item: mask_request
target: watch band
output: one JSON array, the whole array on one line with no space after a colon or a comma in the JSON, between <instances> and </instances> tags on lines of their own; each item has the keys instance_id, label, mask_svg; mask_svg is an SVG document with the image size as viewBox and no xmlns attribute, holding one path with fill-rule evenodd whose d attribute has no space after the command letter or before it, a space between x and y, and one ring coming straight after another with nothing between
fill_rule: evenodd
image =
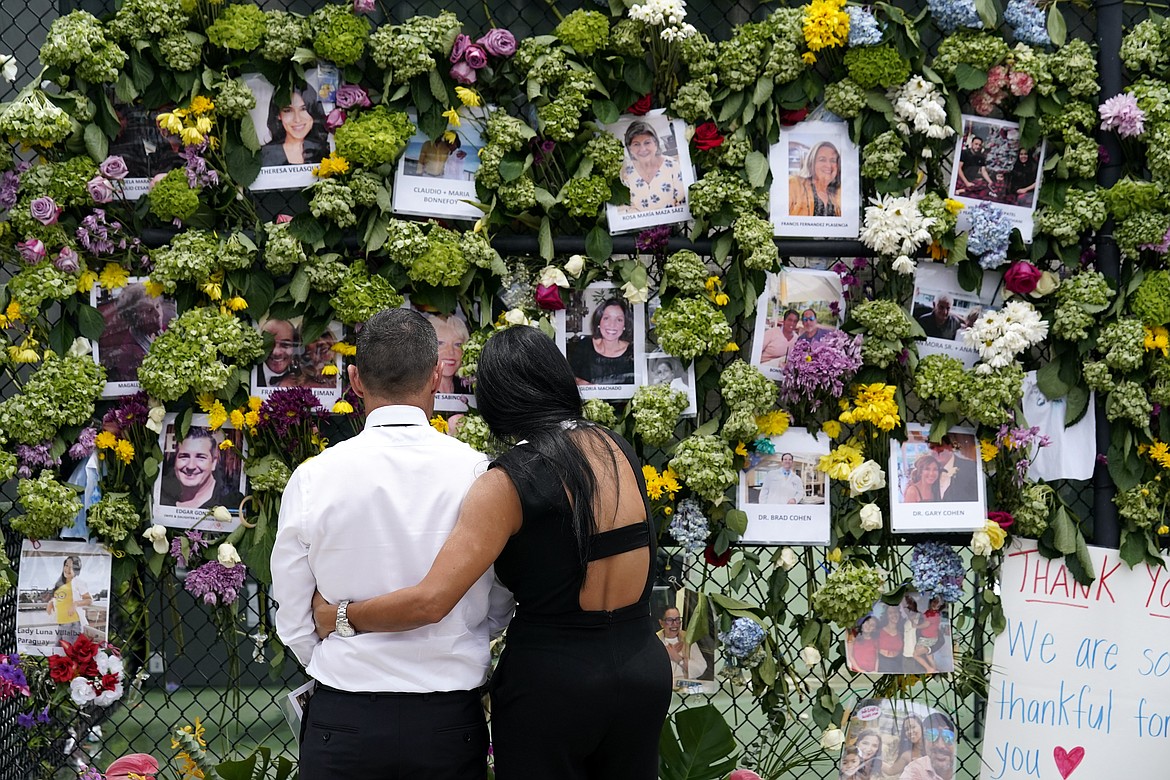
<instances>
[{"instance_id":1,"label":"watch band","mask_svg":"<svg viewBox=\"0 0 1170 780\"><path fill-rule=\"evenodd\" d=\"M349 621L347 611L351 600L342 600L338 606L336 616L335 632L342 638L354 636L356 632Z\"/></svg>"}]
</instances>

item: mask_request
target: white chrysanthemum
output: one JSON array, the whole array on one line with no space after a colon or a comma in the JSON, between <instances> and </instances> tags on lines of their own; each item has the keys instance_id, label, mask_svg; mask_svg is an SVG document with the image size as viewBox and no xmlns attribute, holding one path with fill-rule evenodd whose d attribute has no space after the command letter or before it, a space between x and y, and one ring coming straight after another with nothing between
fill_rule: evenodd
<instances>
[{"instance_id":1,"label":"white chrysanthemum","mask_svg":"<svg viewBox=\"0 0 1170 780\"><path fill-rule=\"evenodd\" d=\"M887 90L887 97L893 102L896 128L903 134L915 133L933 139L944 139L954 134L954 129L948 125L944 99L935 85L920 76L913 76L904 85Z\"/></svg>"},{"instance_id":2,"label":"white chrysanthemum","mask_svg":"<svg viewBox=\"0 0 1170 780\"><path fill-rule=\"evenodd\" d=\"M629 11L630 18L655 26L664 26L677 27L682 24L686 14L685 0L646 0L642 3L634 6Z\"/></svg>"},{"instance_id":3,"label":"white chrysanthemum","mask_svg":"<svg viewBox=\"0 0 1170 780\"><path fill-rule=\"evenodd\" d=\"M931 241L930 226L934 224L934 218L923 216L918 206L922 196L918 193L908 196L885 195L871 199L871 205L866 208L865 225L860 238L866 245L880 254L899 256L896 270L903 273L913 269L909 256Z\"/></svg>"},{"instance_id":4,"label":"white chrysanthemum","mask_svg":"<svg viewBox=\"0 0 1170 780\"><path fill-rule=\"evenodd\" d=\"M965 344L977 350L982 362L975 369L983 374L1011 365L1018 355L1047 338L1049 325L1032 305L1025 301L1013 300L998 311L990 311L979 317L970 328L962 332L962 338Z\"/></svg>"}]
</instances>

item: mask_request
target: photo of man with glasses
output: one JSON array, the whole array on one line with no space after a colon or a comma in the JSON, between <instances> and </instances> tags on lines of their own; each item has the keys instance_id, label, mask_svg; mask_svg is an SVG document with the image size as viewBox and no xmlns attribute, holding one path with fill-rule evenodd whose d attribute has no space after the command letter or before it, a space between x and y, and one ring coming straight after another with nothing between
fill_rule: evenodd
<instances>
[{"instance_id":1,"label":"photo of man with glasses","mask_svg":"<svg viewBox=\"0 0 1170 780\"><path fill-rule=\"evenodd\" d=\"M923 724L923 737L926 748L926 755L909 763L900 775L900 780L951 780L954 774L955 762L955 744L957 736L953 721L944 713L936 711L927 716Z\"/></svg>"},{"instance_id":2,"label":"photo of man with glasses","mask_svg":"<svg viewBox=\"0 0 1170 780\"><path fill-rule=\"evenodd\" d=\"M657 635L666 647L671 663L673 681L677 684L681 680L701 678L707 669L708 665L697 644L688 644L682 634L682 619L680 609L669 605L662 613L659 619L661 629Z\"/></svg>"}]
</instances>

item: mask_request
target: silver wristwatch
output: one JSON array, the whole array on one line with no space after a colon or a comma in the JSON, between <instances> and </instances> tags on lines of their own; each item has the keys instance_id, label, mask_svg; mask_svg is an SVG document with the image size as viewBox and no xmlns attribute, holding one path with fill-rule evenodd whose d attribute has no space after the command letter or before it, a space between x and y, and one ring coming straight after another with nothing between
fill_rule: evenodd
<instances>
[{"instance_id":1,"label":"silver wristwatch","mask_svg":"<svg viewBox=\"0 0 1170 780\"><path fill-rule=\"evenodd\" d=\"M351 600L342 600L338 606L336 616L335 633L339 636L345 638L352 637L357 633L349 621L347 611Z\"/></svg>"}]
</instances>

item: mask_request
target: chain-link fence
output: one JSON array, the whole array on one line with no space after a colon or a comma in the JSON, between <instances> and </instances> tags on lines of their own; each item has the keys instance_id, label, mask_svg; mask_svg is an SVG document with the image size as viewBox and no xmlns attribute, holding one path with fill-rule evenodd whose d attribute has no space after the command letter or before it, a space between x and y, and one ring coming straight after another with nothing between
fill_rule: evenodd
<instances>
[{"instance_id":1,"label":"chain-link fence","mask_svg":"<svg viewBox=\"0 0 1170 780\"><path fill-rule=\"evenodd\" d=\"M236 642L224 643L205 609L172 578L143 580L133 614L117 610L110 620L113 637L122 636L129 625L145 619L148 627L135 647L124 647L131 668L147 671L119 705L85 734L65 735L43 751L30 751L18 729L12 728L20 701L0 702L0 780L14 780L52 774L55 769L100 753L100 766L127 752L147 752L164 759L172 756L171 731L200 718L207 724L211 751L221 755L263 744L293 756L296 744L277 703L305 677L291 660L274 672L264 634L273 623L272 605L261 588L251 583L243 603L242 633ZM770 722L783 722L784 739L816 743L825 726L810 714L819 691L830 689L842 700L892 693L891 679L852 675L838 663L837 667L792 665L788 710L766 712L749 690L725 685L719 693L675 696L673 710L713 701L724 713L741 746L756 749ZM552 5L528 0L454 1L382 3L381 17L397 20L447 9L457 13L469 28L481 29L493 22L513 30L519 36L548 32L557 22ZM23 70L36 72L38 50L53 19L78 7L99 15L113 11L113 0L6 0L0 7L0 50L14 52ZM720 587L726 594L752 604L764 604L771 596L777 567L770 548L748 548L744 553L758 562L762 574L732 587L727 570L686 563L675 550L668 550L659 563L663 580L674 578L695 588ZM975 778L980 774L979 749L983 703L975 691L956 685L952 680L932 679L915 696L954 715L961 735L959 778ZM729 3L692 1L689 18L701 30L722 41L735 24L760 18L775 6L746 0ZM810 549L787 575L785 621L808 610L808 600L827 570L823 549ZM826 268L836 260L868 253L860 243L845 241L780 241L785 264ZM1109 490L1107 477L1100 484L1068 483L1058 486L1062 497L1080 518L1092 517L1103 505L1094 495ZM955 643L981 658L987 637L971 618L974 605L969 601L954 605ZM1087 39L1114 40L1120 32L1097 30L1095 13L1070 5L1064 8L1071 35ZM264 216L302 211L306 205L298 193L266 193L258 198L258 211ZM16 592L0 601L0 652L14 651ZM503 254L536 256L535 237L503 237L496 244ZM802 646L798 630L779 631L782 657L795 660ZM908 545L893 547L892 581L907 580ZM260 7L309 12L321 4L314 0L268 1ZM557 237L557 254L583 251L584 237ZM837 771L828 760L801 773L801 777L829 777ZM7 551L14 562L19 560L19 536L9 532ZM615 239L615 253L634 252L633 237ZM916 422L929 423L911 397L908 409ZM557 2L562 13L590 2ZM718 395L708 393L708 411L717 411ZM4 486L4 499L15 500L15 484ZM750 341L746 323L741 323L740 345ZM0 85L0 99L11 99L13 89ZM1108 51L1101 56L1103 74L1108 72L1105 61L1117 55ZM882 281L870 274L868 295ZM672 239L672 246L693 246L683 239ZM693 247L710 257L710 244ZM1109 14L1111 24L1120 25L1120 17ZM980 590L968 582L967 594Z\"/></svg>"}]
</instances>

